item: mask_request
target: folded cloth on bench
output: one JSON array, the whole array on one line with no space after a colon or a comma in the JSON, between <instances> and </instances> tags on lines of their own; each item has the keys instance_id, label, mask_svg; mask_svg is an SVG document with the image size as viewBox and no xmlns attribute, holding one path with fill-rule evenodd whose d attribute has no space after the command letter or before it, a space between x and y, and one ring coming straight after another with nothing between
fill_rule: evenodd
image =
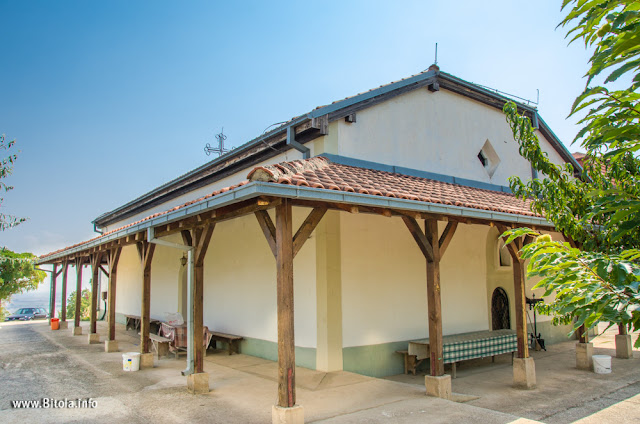
<instances>
[{"instance_id":1,"label":"folded cloth on bench","mask_svg":"<svg viewBox=\"0 0 640 424\"><path fill-rule=\"evenodd\" d=\"M160 335L167 338L171 340L171 346L175 348L187 348L187 325L183 324L178 326L172 326L166 323L161 323ZM211 335L207 326L203 326L203 346L208 347L211 340Z\"/></svg>"}]
</instances>

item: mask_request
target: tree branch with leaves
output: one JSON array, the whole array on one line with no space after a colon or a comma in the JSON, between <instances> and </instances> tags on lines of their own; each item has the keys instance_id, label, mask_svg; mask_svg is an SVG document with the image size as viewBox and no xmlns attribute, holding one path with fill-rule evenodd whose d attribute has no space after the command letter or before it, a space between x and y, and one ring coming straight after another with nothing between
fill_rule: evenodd
<instances>
[{"instance_id":1,"label":"tree branch with leaves","mask_svg":"<svg viewBox=\"0 0 640 424\"><path fill-rule=\"evenodd\" d=\"M0 192L7 192L13 189L15 187L5 184L4 179L11 175L13 170L13 165L17 158L18 157L16 153L11 153L4 157L0 163ZM0 232L16 226L25 221L27 218L19 218L2 212L2 206L4 199L0 197ZM10 151L15 145L16 140L6 141L6 137L3 133L0 137L0 150Z\"/></svg>"}]
</instances>

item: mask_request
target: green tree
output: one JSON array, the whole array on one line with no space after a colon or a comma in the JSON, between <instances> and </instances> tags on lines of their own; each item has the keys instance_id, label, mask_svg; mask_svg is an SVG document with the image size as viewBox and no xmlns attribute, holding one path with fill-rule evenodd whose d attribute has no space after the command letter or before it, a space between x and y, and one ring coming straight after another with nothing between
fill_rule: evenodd
<instances>
[{"instance_id":1,"label":"green tree","mask_svg":"<svg viewBox=\"0 0 640 424\"><path fill-rule=\"evenodd\" d=\"M36 289L46 276L45 272L35 269L34 262L36 258L32 253L15 253L3 247L0 251L0 309L2 306L2 302L9 299L14 294L30 290Z\"/></svg>"},{"instance_id":2,"label":"green tree","mask_svg":"<svg viewBox=\"0 0 640 424\"><path fill-rule=\"evenodd\" d=\"M14 186L7 185L3 180L13 173L13 165L17 158L17 153L11 153L0 161L0 191L6 192L12 190ZM25 218L19 218L12 215L6 214L0 211L0 231L2 231L13 227L25 221ZM7 142L3 133L0 137L0 150L11 150L15 145L15 139ZM0 197L0 209L4 199Z\"/></svg>"},{"instance_id":3,"label":"green tree","mask_svg":"<svg viewBox=\"0 0 640 424\"><path fill-rule=\"evenodd\" d=\"M587 113L580 123L584 126L575 138L587 152L584 169L580 178L575 178L572 165L559 166L552 164L541 150L534 130L526 117L519 115L513 102L505 105L505 112L515 138L520 143L520 152L544 177L526 183L514 176L510 180L511 189L517 196L531 199L533 210L542 214L569 238L569 242L556 241L527 229L511 230L504 235L510 242L514 237L536 236L535 242L525 245L521 252L522 257L529 260L528 275L542 278L535 288L544 288L547 296L555 291L555 301L540 308L541 312L555 315L554 321L592 327L601 321L623 325L635 330L640 328L640 313L630 311L640 305L639 287L640 281L640 185L638 180L640 165L636 155L640 145L640 113L638 89L640 84L640 3L636 1L590 0L563 0L562 8L572 7L560 26L573 26L567 31L572 41L583 40L586 47L595 49L590 61L585 90L575 101L571 113ZM622 86L621 77L632 82L614 91L610 85ZM601 85L590 85L599 80ZM635 344L640 347L640 336Z\"/></svg>"},{"instance_id":4,"label":"green tree","mask_svg":"<svg viewBox=\"0 0 640 424\"><path fill-rule=\"evenodd\" d=\"M81 293L81 301L80 318L82 321L86 321L90 319L91 293L89 289L84 289ZM67 319L71 320L75 318L76 300L77 292L75 291L69 295L67 302Z\"/></svg>"}]
</instances>

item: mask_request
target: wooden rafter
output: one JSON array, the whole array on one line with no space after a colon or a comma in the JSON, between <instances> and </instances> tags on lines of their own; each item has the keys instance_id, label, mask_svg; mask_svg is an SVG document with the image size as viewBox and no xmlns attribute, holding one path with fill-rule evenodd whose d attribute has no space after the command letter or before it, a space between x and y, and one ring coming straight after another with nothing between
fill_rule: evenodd
<instances>
[{"instance_id":1,"label":"wooden rafter","mask_svg":"<svg viewBox=\"0 0 640 424\"><path fill-rule=\"evenodd\" d=\"M101 263L99 266L99 268L107 278L109 277L109 273L102 265Z\"/></svg>"},{"instance_id":2,"label":"wooden rafter","mask_svg":"<svg viewBox=\"0 0 640 424\"><path fill-rule=\"evenodd\" d=\"M261 228L274 257L277 255L275 236L275 227L267 211L265 209L260 211L255 211L254 213L259 224Z\"/></svg>"},{"instance_id":3,"label":"wooden rafter","mask_svg":"<svg viewBox=\"0 0 640 424\"><path fill-rule=\"evenodd\" d=\"M447 223L447 225L441 236L439 240L440 254L442 257L446 250L454 235L459 222L453 221Z\"/></svg>"},{"instance_id":4,"label":"wooden rafter","mask_svg":"<svg viewBox=\"0 0 640 424\"><path fill-rule=\"evenodd\" d=\"M419 225L415 219L407 216L403 216L402 218L409 231L418 245L418 246L428 261L434 261L434 253L433 248L431 244L425 236L424 232L421 230Z\"/></svg>"},{"instance_id":5,"label":"wooden rafter","mask_svg":"<svg viewBox=\"0 0 640 424\"><path fill-rule=\"evenodd\" d=\"M314 208L310 213L305 220L301 225L296 233L293 238L293 257L295 257L316 227L326 212L328 208Z\"/></svg>"},{"instance_id":6,"label":"wooden rafter","mask_svg":"<svg viewBox=\"0 0 640 424\"><path fill-rule=\"evenodd\" d=\"M304 245L306 241L317 226L327 211L327 207L315 207L309 214L300 226L292 240L293 252L294 258ZM270 248L275 258L277 255L276 228L267 211L256 211L254 213Z\"/></svg>"}]
</instances>

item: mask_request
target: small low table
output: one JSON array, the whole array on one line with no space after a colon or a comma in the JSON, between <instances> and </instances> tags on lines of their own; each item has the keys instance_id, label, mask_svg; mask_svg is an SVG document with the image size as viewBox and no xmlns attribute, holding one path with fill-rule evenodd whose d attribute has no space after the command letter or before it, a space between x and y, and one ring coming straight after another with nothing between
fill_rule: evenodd
<instances>
[{"instance_id":1,"label":"small low table","mask_svg":"<svg viewBox=\"0 0 640 424\"><path fill-rule=\"evenodd\" d=\"M238 342L244 339L243 337L235 335L225 333L215 332L211 332L211 338L214 342L219 341L228 343L228 353L230 356L233 352L238 353Z\"/></svg>"}]
</instances>

